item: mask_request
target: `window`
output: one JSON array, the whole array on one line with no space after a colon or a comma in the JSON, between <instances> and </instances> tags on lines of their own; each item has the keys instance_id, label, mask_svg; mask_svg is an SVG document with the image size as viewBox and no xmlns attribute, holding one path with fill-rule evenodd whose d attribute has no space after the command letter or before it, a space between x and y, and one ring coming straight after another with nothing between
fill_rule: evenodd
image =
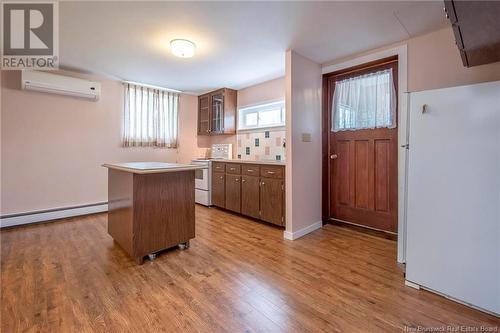
<instances>
[{"instance_id":1,"label":"window","mask_svg":"<svg viewBox=\"0 0 500 333\"><path fill-rule=\"evenodd\" d=\"M280 101L257 105L249 107L240 108L238 114L239 123L238 125L238 129L252 129L270 127L285 126L285 105L283 100Z\"/></svg>"},{"instance_id":2,"label":"window","mask_svg":"<svg viewBox=\"0 0 500 333\"><path fill-rule=\"evenodd\" d=\"M137 85L129 84L125 84L125 91L123 133L122 144L126 147L150 146L159 147L174 148L177 146L178 124L178 108L179 94L163 90Z\"/></svg>"},{"instance_id":3,"label":"window","mask_svg":"<svg viewBox=\"0 0 500 333\"><path fill-rule=\"evenodd\" d=\"M396 128L396 93L393 80L392 69L388 69L335 82L335 88L332 106L332 131L336 132L346 130L371 129L376 128Z\"/></svg>"}]
</instances>

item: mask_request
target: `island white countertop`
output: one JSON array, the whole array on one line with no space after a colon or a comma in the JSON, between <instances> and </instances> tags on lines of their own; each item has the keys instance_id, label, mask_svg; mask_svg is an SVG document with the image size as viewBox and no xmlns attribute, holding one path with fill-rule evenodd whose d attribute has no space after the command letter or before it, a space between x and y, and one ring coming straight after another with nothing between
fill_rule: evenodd
<instances>
[{"instance_id":1,"label":"island white countertop","mask_svg":"<svg viewBox=\"0 0 500 333\"><path fill-rule=\"evenodd\" d=\"M146 174L157 173L174 172L194 170L206 168L206 166L199 165L183 164L172 163L156 162L130 162L126 163L106 163L102 165L104 167L121 171L139 174Z\"/></svg>"}]
</instances>

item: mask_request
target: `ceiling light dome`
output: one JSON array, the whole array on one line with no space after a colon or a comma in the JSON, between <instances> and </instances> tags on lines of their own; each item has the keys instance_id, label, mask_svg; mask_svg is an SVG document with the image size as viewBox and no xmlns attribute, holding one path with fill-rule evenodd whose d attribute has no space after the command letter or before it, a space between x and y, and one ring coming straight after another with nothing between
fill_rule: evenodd
<instances>
[{"instance_id":1,"label":"ceiling light dome","mask_svg":"<svg viewBox=\"0 0 500 333\"><path fill-rule=\"evenodd\" d=\"M170 42L171 50L174 55L178 57L187 58L191 57L194 55L195 49L196 47L194 43L188 40L182 39L175 39Z\"/></svg>"}]
</instances>

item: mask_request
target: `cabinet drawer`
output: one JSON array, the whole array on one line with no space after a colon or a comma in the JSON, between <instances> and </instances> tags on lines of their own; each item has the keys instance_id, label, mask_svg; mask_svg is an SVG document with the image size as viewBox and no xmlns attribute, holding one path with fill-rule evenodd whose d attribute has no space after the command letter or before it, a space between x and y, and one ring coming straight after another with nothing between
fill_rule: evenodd
<instances>
[{"instance_id":1,"label":"cabinet drawer","mask_svg":"<svg viewBox=\"0 0 500 333\"><path fill-rule=\"evenodd\" d=\"M260 174L260 167L257 165L242 165L242 174L246 175L255 176L259 176Z\"/></svg>"},{"instance_id":2,"label":"cabinet drawer","mask_svg":"<svg viewBox=\"0 0 500 333\"><path fill-rule=\"evenodd\" d=\"M233 174L241 174L241 166L240 164L228 163L226 165L226 173Z\"/></svg>"},{"instance_id":3,"label":"cabinet drawer","mask_svg":"<svg viewBox=\"0 0 500 333\"><path fill-rule=\"evenodd\" d=\"M282 167L270 166L262 166L260 167L261 175L262 177L275 178L283 178L284 176L283 168Z\"/></svg>"},{"instance_id":4,"label":"cabinet drawer","mask_svg":"<svg viewBox=\"0 0 500 333\"><path fill-rule=\"evenodd\" d=\"M225 172L225 164L223 163L217 162L213 162L213 171L216 172Z\"/></svg>"}]
</instances>

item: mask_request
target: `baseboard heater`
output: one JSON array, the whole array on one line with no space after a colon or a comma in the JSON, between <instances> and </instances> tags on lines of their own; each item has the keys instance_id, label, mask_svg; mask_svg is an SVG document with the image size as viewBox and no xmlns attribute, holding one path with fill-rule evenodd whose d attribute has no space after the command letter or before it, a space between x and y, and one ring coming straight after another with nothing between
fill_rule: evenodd
<instances>
[{"instance_id":1,"label":"baseboard heater","mask_svg":"<svg viewBox=\"0 0 500 333\"><path fill-rule=\"evenodd\" d=\"M85 215L102 212L106 212L108 210L108 206L107 202L99 202L101 203L88 204L76 206L59 208L44 210L0 216L0 228L13 227L13 226L44 222L69 217Z\"/></svg>"}]
</instances>

